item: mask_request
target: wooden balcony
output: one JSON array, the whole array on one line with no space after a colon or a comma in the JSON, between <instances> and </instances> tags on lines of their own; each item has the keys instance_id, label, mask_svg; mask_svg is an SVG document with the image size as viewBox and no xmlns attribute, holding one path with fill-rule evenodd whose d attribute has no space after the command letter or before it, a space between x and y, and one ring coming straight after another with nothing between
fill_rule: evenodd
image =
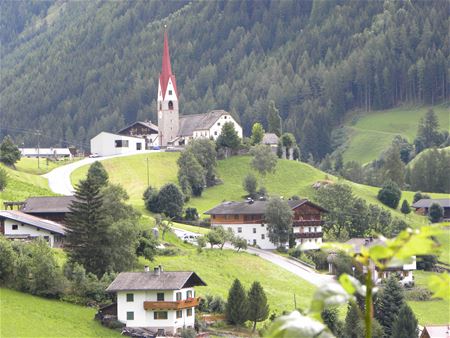
<instances>
[{"instance_id":1,"label":"wooden balcony","mask_svg":"<svg viewBox=\"0 0 450 338\"><path fill-rule=\"evenodd\" d=\"M294 237L297 238L320 238L324 235L323 234L322 232L305 232L301 233L294 233Z\"/></svg>"},{"instance_id":2,"label":"wooden balcony","mask_svg":"<svg viewBox=\"0 0 450 338\"><path fill-rule=\"evenodd\" d=\"M144 301L144 309L147 310L179 310L198 306L200 300L200 296L195 298L189 298L185 300L177 301Z\"/></svg>"},{"instance_id":3,"label":"wooden balcony","mask_svg":"<svg viewBox=\"0 0 450 338\"><path fill-rule=\"evenodd\" d=\"M295 220L294 218L293 222L293 226L295 227L304 226L321 226L325 223L324 222L323 220Z\"/></svg>"}]
</instances>

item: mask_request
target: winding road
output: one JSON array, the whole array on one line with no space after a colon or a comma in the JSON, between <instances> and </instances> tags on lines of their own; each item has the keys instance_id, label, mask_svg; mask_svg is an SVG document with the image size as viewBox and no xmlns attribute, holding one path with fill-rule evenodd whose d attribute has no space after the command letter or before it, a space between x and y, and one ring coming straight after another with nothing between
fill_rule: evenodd
<instances>
[{"instance_id":1,"label":"winding road","mask_svg":"<svg viewBox=\"0 0 450 338\"><path fill-rule=\"evenodd\" d=\"M254 254L282 268L287 270L305 280L318 287L328 283L332 283L336 282L333 276L318 273L312 269L298 262L279 255L270 251L249 247L246 251L249 253ZM54 192L63 195L73 195L74 189L71 183L70 176L74 170L88 164L90 164L96 161L101 161L117 157L128 156L131 154L124 154L122 155L118 155L95 158L88 158L66 165L57 168L42 176L48 179L50 189ZM185 234L198 235L192 232L177 228L174 228L175 233L180 237ZM157 152L159 151L146 151L139 154ZM231 245L226 245L226 248L233 249Z\"/></svg>"}]
</instances>

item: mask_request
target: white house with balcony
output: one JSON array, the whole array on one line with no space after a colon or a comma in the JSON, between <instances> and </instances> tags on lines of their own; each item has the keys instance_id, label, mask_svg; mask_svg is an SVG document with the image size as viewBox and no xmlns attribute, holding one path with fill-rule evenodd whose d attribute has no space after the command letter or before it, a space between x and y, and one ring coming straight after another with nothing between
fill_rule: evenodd
<instances>
[{"instance_id":1,"label":"white house with balcony","mask_svg":"<svg viewBox=\"0 0 450 338\"><path fill-rule=\"evenodd\" d=\"M17 240L28 241L40 237L46 240L51 247L58 247L62 245L65 232L63 225L50 220L45 219L30 215L17 210L0 210L0 233L10 240Z\"/></svg>"},{"instance_id":2,"label":"white house with balcony","mask_svg":"<svg viewBox=\"0 0 450 338\"><path fill-rule=\"evenodd\" d=\"M194 328L195 318L195 309L198 305L200 298L195 296L194 286L207 286L195 272L187 271L166 271L160 266L151 271L146 267L145 272L121 272L105 291L117 293L117 319L122 322L128 327L142 327L151 329L158 335L168 335L175 334L184 328Z\"/></svg>"}]
</instances>

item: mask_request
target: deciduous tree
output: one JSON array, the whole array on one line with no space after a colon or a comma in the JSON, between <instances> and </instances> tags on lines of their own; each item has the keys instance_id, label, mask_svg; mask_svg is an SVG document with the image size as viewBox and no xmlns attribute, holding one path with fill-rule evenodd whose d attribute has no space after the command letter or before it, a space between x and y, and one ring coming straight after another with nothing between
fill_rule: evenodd
<instances>
[{"instance_id":1,"label":"deciduous tree","mask_svg":"<svg viewBox=\"0 0 450 338\"><path fill-rule=\"evenodd\" d=\"M10 166L14 166L15 163L20 160L21 156L20 150L19 149L13 142L13 141L9 135L6 135L0 145L0 162L4 163L6 165Z\"/></svg>"},{"instance_id":2,"label":"deciduous tree","mask_svg":"<svg viewBox=\"0 0 450 338\"><path fill-rule=\"evenodd\" d=\"M276 197L271 199L270 199L267 205L264 217L267 223L268 233L270 240L276 245L281 247L288 242L289 238L289 234L292 229L292 216L293 214L291 209L287 202L280 198Z\"/></svg>"},{"instance_id":3,"label":"deciduous tree","mask_svg":"<svg viewBox=\"0 0 450 338\"><path fill-rule=\"evenodd\" d=\"M259 123L257 122L253 124L252 129L251 140L251 144L254 145L260 144L264 136L264 132L265 132L262 125Z\"/></svg>"},{"instance_id":4,"label":"deciduous tree","mask_svg":"<svg viewBox=\"0 0 450 338\"><path fill-rule=\"evenodd\" d=\"M437 203L432 203L429 209L429 218L432 223L434 223L439 222L442 218L444 214L444 211L441 205Z\"/></svg>"},{"instance_id":5,"label":"deciduous tree","mask_svg":"<svg viewBox=\"0 0 450 338\"><path fill-rule=\"evenodd\" d=\"M262 175L264 176L268 173L272 173L276 171L275 170L277 163L277 157L274 155L269 146L260 144L256 146L251 149L251 153L253 157L250 165Z\"/></svg>"},{"instance_id":6,"label":"deciduous tree","mask_svg":"<svg viewBox=\"0 0 450 338\"><path fill-rule=\"evenodd\" d=\"M225 149L225 157L228 157L230 152L235 151L240 147L241 141L235 129L233 122L226 122L223 126L220 134L216 141L217 147Z\"/></svg>"}]
</instances>

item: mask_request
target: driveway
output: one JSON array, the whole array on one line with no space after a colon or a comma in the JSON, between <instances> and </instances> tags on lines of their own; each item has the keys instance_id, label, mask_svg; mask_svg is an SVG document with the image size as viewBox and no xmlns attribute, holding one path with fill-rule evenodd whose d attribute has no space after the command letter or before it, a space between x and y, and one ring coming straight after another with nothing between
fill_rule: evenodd
<instances>
[{"instance_id":1,"label":"driveway","mask_svg":"<svg viewBox=\"0 0 450 338\"><path fill-rule=\"evenodd\" d=\"M73 195L74 189L71 183L70 176L72 172L76 169L88 164L91 164L97 161L101 161L113 158L134 155L133 154L126 154L117 155L94 158L86 158L76 162L56 168L46 174L42 176L48 179L50 189L55 193L63 195ZM159 152L158 150L150 150L146 151L141 151L135 154L141 154Z\"/></svg>"}]
</instances>

